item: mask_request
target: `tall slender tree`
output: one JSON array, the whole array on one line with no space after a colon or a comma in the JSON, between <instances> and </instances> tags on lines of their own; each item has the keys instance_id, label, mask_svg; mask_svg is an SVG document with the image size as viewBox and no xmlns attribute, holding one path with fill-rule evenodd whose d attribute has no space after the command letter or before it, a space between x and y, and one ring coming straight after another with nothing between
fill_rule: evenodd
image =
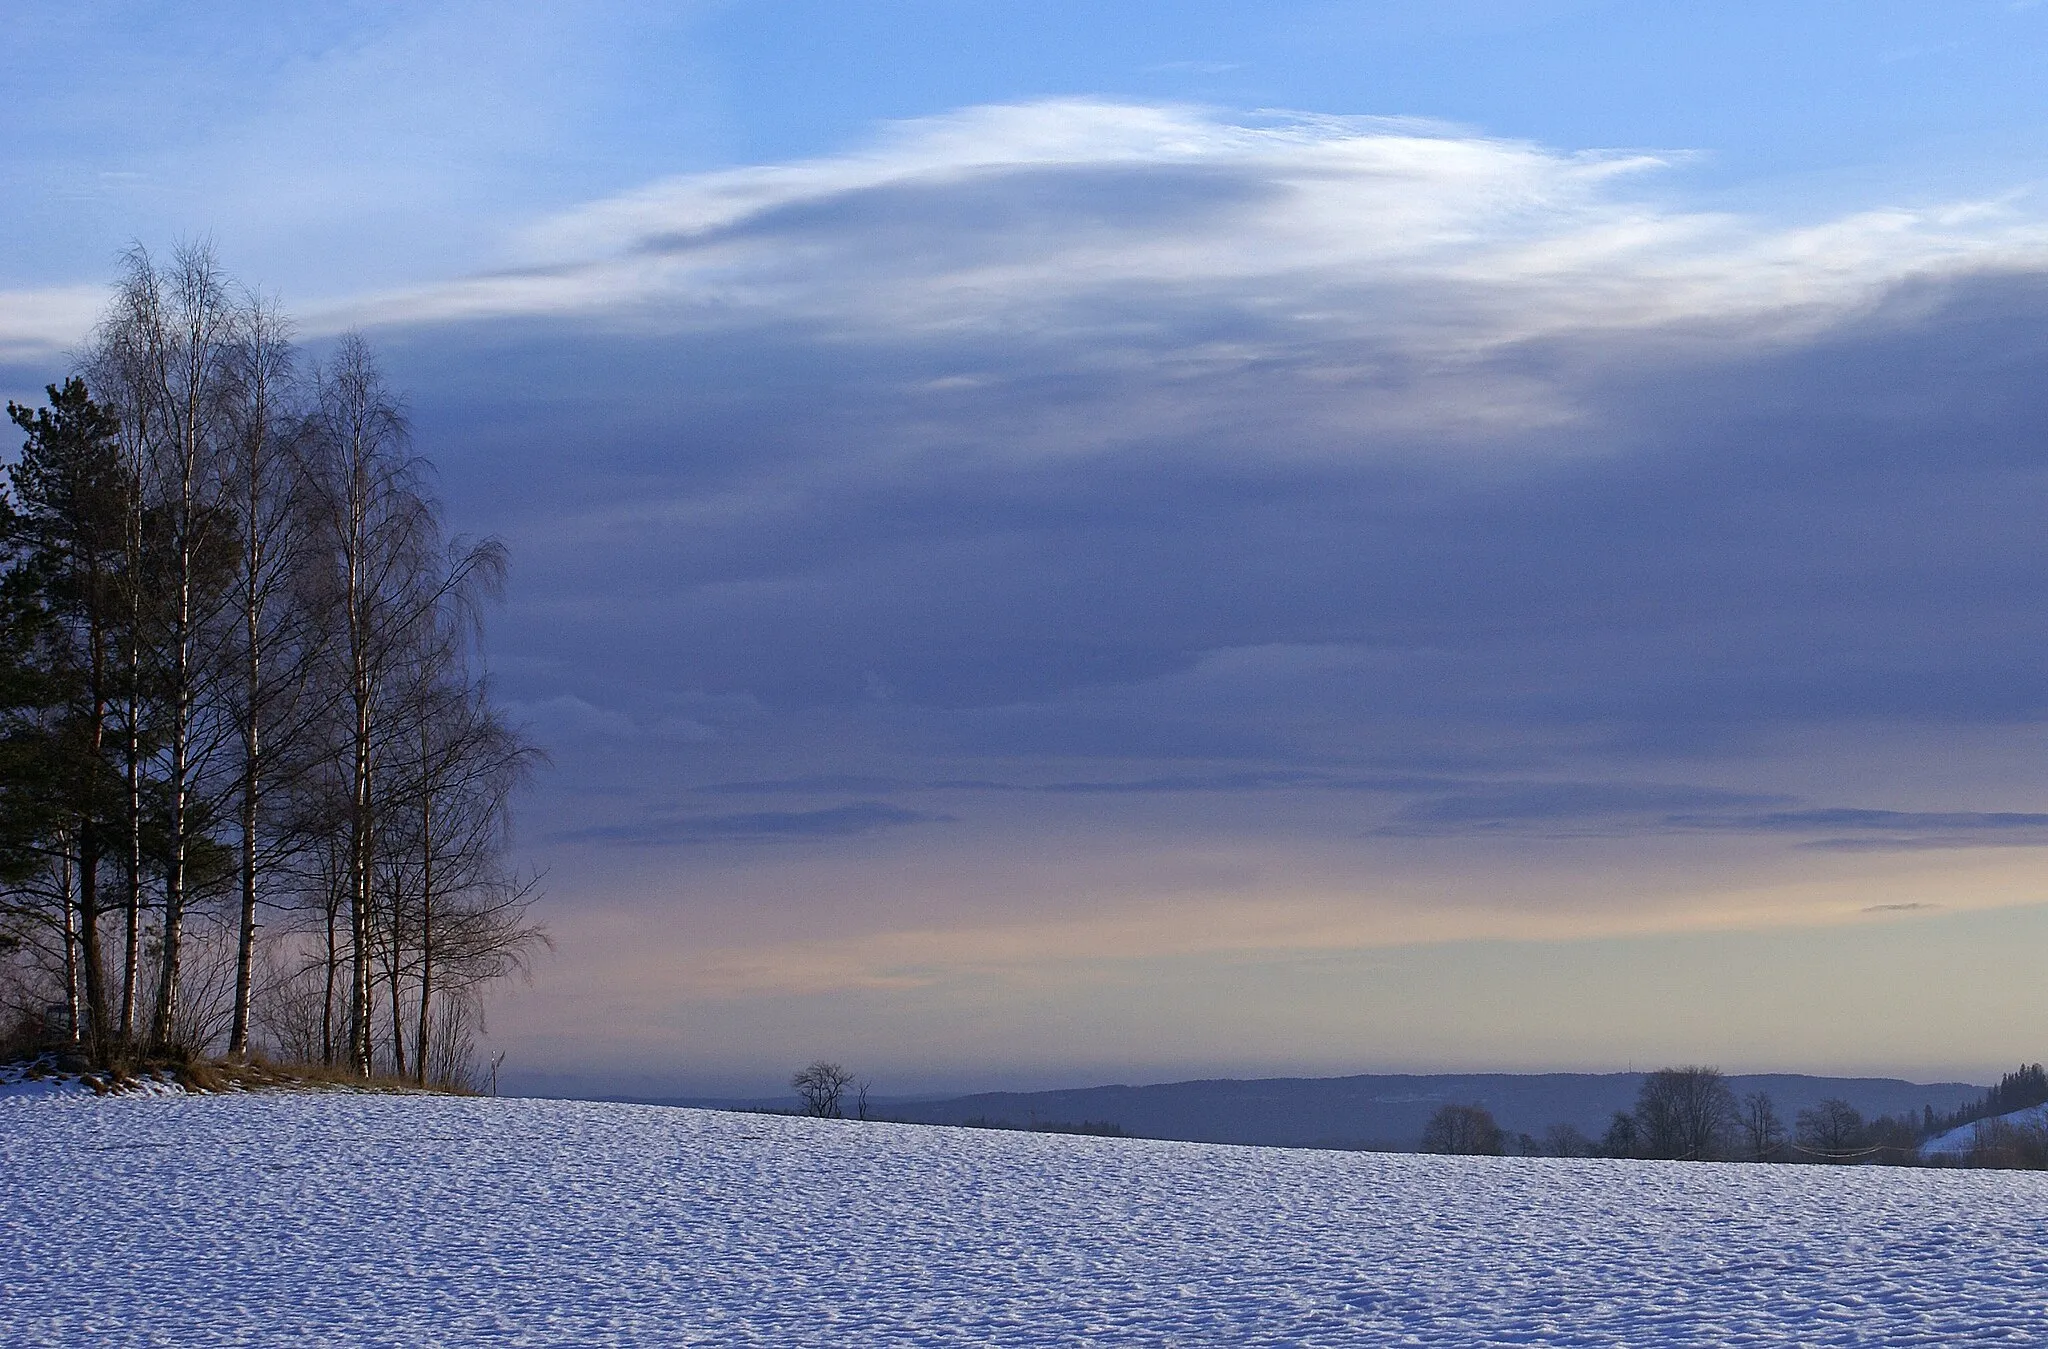
<instances>
[{"instance_id":1,"label":"tall slender tree","mask_svg":"<svg viewBox=\"0 0 2048 1349\"><path fill-rule=\"evenodd\" d=\"M65 899L67 961L82 985L83 1023L97 1040L111 1026L102 933L101 865L117 811L117 786L106 755L126 573L123 542L129 511L128 480L121 463L116 419L92 399L83 381L75 377L48 389L48 407L34 410L10 403L8 416L25 435L20 457L9 472L17 507L10 526L20 563L9 579L9 608L20 615L33 607L38 641L21 651L40 676L37 699L51 708L36 744L36 765L17 760L7 777L39 794L38 813L52 815Z\"/></svg>"},{"instance_id":2,"label":"tall slender tree","mask_svg":"<svg viewBox=\"0 0 2048 1349\"><path fill-rule=\"evenodd\" d=\"M422 489L422 463L411 454L405 416L360 335L348 334L319 375L313 421L316 474L338 605L337 655L349 789L346 875L350 947L347 1063L365 1077L373 1070L373 957L382 756L394 728L388 715L395 684L435 606L434 561L439 550L435 514Z\"/></svg>"},{"instance_id":3,"label":"tall slender tree","mask_svg":"<svg viewBox=\"0 0 2048 1349\"><path fill-rule=\"evenodd\" d=\"M155 528L148 639L164 735L161 759L163 900L149 1042L170 1045L177 1011L186 913L207 841L207 789L223 730L209 688L220 672L214 643L226 600L233 548L232 515L219 495L221 470L231 435L229 408L241 356L244 316L209 244L189 243L176 248L164 267L138 246L128 253L113 309L102 326L100 341L132 430Z\"/></svg>"},{"instance_id":4,"label":"tall slender tree","mask_svg":"<svg viewBox=\"0 0 2048 1349\"><path fill-rule=\"evenodd\" d=\"M289 744L317 710L310 683L322 647L317 598L307 581L313 550L301 420L293 405L296 361L287 324L272 304L252 294L241 303L227 408L228 432L222 464L222 497L234 516L233 628L224 698L237 731L236 806L239 893L234 994L228 1050L231 1057L245 1057L249 1048L258 906L270 852L295 838L290 832L267 831L266 797L282 764L273 742Z\"/></svg>"}]
</instances>

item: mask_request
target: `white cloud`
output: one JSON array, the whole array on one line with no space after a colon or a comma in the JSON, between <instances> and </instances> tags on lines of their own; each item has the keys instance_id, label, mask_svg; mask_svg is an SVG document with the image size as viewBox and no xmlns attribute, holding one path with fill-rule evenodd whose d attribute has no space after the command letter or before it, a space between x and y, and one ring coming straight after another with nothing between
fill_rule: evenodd
<instances>
[{"instance_id":1,"label":"white cloud","mask_svg":"<svg viewBox=\"0 0 2048 1349\"><path fill-rule=\"evenodd\" d=\"M525 232L522 271L380 296L348 311L351 320L422 321L553 314L697 326L800 320L836 336L1108 339L1109 347L1165 339L1186 306L1229 306L1292 340L1385 342L1426 361L1464 361L1529 337L1707 323L1796 337L1914 276L2048 263L2048 228L2006 203L1968 203L1934 209L1876 209L1794 228L1662 205L1627 186L1672 161L1654 156L1567 153L1410 122L1272 114L1231 119L1186 107L1067 100L975 109L896 125L863 152L675 178L557 215ZM1203 352L1226 366L1271 356L1269 347Z\"/></svg>"},{"instance_id":2,"label":"white cloud","mask_svg":"<svg viewBox=\"0 0 2048 1349\"><path fill-rule=\"evenodd\" d=\"M30 290L0 291L0 360L47 363L60 357L64 351L84 343L110 294L103 286L80 285Z\"/></svg>"},{"instance_id":3,"label":"white cloud","mask_svg":"<svg viewBox=\"0 0 2048 1349\"><path fill-rule=\"evenodd\" d=\"M1793 226L1683 208L1651 190L1672 157L1564 152L1417 121L1266 114L1230 117L1193 107L1082 100L978 108L897 124L855 153L670 178L541 219L516 236L516 270L378 292L301 314L312 337L347 326L544 317L649 332L786 327L814 340L918 346L943 355L906 370L903 385L942 409L964 399L995 407L1007 385L1051 369L1119 385L1119 394L1040 399L1007 434L1008 453L1073 455L1144 436L1166 443L1243 416L1240 376L1291 391L1256 400L1264 415L1292 418L1285 454L1349 453L1369 440L1494 449L1505 431L1575 427L1587 414L1572 375L1495 359L1531 340L1625 336L1643 361L1665 340L1743 351L1824 331L1910 279L2048 265L2048 227L2011 201L1875 209ZM50 352L85 335L93 290L73 288L0 297L0 352Z\"/></svg>"}]
</instances>

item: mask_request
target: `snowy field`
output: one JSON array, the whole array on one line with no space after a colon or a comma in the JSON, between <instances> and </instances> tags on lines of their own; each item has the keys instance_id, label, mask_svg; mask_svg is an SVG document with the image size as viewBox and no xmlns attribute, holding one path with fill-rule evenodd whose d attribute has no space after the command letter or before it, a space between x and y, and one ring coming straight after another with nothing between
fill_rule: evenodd
<instances>
[{"instance_id":1,"label":"snowy field","mask_svg":"<svg viewBox=\"0 0 2048 1349\"><path fill-rule=\"evenodd\" d=\"M70 1344L1453 1345L2048 1345L2048 1174L1452 1158L1330 1153L801 1120L592 1103L272 1094L181 1099L10 1096L0 1110L0 1345Z\"/></svg>"}]
</instances>

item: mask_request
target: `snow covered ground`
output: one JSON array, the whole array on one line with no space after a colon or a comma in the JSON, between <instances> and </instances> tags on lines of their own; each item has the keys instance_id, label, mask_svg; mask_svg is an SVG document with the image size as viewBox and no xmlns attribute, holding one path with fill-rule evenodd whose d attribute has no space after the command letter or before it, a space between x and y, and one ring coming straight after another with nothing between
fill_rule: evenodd
<instances>
[{"instance_id":1,"label":"snow covered ground","mask_svg":"<svg viewBox=\"0 0 2048 1349\"><path fill-rule=\"evenodd\" d=\"M1314 1152L802 1120L594 1103L317 1094L0 1098L0 1345L89 1344L1434 1345L1883 1345L2048 1344L2048 1176L2041 1173L1452 1158Z\"/></svg>"},{"instance_id":2,"label":"snow covered ground","mask_svg":"<svg viewBox=\"0 0 2048 1349\"><path fill-rule=\"evenodd\" d=\"M1940 1155L1961 1156L1969 1153L1974 1145L1980 1126L2002 1122L2012 1126L2036 1128L2048 1126L2048 1103L2019 1110L1947 1131L1923 1143L1920 1150L1923 1157L1931 1157Z\"/></svg>"},{"instance_id":3,"label":"snow covered ground","mask_svg":"<svg viewBox=\"0 0 2048 1349\"><path fill-rule=\"evenodd\" d=\"M51 1060L0 1064L0 1101L56 1096L85 1097L97 1095L78 1073L60 1070ZM147 1095L184 1095L184 1090L168 1074L156 1073L143 1078L127 1080L120 1089L130 1094Z\"/></svg>"},{"instance_id":4,"label":"snow covered ground","mask_svg":"<svg viewBox=\"0 0 2048 1349\"><path fill-rule=\"evenodd\" d=\"M56 1095L91 1095L90 1091L74 1075L52 1076L29 1065L14 1063L0 1064L0 1101Z\"/></svg>"}]
</instances>

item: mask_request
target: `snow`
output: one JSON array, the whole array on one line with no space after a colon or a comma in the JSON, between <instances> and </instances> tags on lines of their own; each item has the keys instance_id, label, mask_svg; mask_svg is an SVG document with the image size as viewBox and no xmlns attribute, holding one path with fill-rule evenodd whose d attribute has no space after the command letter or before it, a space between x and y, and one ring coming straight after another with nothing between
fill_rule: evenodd
<instances>
[{"instance_id":1,"label":"snow","mask_svg":"<svg viewBox=\"0 0 2048 1349\"><path fill-rule=\"evenodd\" d=\"M236 1096L0 1098L0 1344L67 1344L1248 1345L1946 1345L2048 1341L2048 1174L2014 1172L1431 1157L1302 1151L823 1121L597 1103L255 1092Z\"/></svg>"},{"instance_id":2,"label":"snow","mask_svg":"<svg viewBox=\"0 0 2048 1349\"><path fill-rule=\"evenodd\" d=\"M1922 1143L1920 1149L1921 1157L1930 1157L1939 1155L1960 1156L1970 1152L1975 1142L1980 1125L1998 1122L2019 1127L2039 1128L2048 1127L2048 1104L2042 1104L1961 1126L1938 1135Z\"/></svg>"},{"instance_id":3,"label":"snow","mask_svg":"<svg viewBox=\"0 0 2048 1349\"><path fill-rule=\"evenodd\" d=\"M41 1071L37 1065L14 1063L0 1064L0 1101L46 1097L56 1095L90 1095L89 1089L73 1074L54 1075Z\"/></svg>"},{"instance_id":4,"label":"snow","mask_svg":"<svg viewBox=\"0 0 2048 1349\"><path fill-rule=\"evenodd\" d=\"M50 1059L0 1064L0 1101L51 1097L90 1096L98 1094L78 1073L59 1069ZM167 1073L151 1073L145 1076L126 1079L113 1088L124 1093L142 1095L183 1095L185 1090Z\"/></svg>"}]
</instances>

